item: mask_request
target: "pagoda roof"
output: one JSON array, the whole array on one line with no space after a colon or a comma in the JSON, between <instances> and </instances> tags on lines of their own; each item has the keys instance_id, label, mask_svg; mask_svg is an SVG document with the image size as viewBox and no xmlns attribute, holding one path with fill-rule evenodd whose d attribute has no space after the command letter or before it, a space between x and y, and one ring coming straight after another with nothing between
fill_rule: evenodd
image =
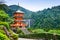
<instances>
[{"instance_id":1,"label":"pagoda roof","mask_svg":"<svg viewBox=\"0 0 60 40\"><path fill-rule=\"evenodd\" d=\"M23 11L19 10L18 10L15 12L24 13Z\"/></svg>"}]
</instances>

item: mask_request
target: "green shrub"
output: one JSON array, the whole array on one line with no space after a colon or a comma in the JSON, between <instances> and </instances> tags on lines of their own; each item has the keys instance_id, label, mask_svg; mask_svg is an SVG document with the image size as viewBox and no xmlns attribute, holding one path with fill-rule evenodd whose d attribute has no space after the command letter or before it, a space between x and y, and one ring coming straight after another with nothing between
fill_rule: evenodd
<instances>
[{"instance_id":1,"label":"green shrub","mask_svg":"<svg viewBox=\"0 0 60 40\"><path fill-rule=\"evenodd\" d=\"M1 25L2 25L8 29L9 31L10 26L9 28L9 23L7 22L2 22L0 21L0 27L3 27Z\"/></svg>"},{"instance_id":2,"label":"green shrub","mask_svg":"<svg viewBox=\"0 0 60 40\"><path fill-rule=\"evenodd\" d=\"M55 36L56 38L56 39L60 40L60 30L53 29L55 30L50 29L46 31L42 29L29 29L27 30L31 30L33 34L24 35L23 33L23 35L19 34L19 37L22 38L32 38L36 39L43 38L48 38L49 40L52 39L54 40Z\"/></svg>"},{"instance_id":3,"label":"green shrub","mask_svg":"<svg viewBox=\"0 0 60 40\"><path fill-rule=\"evenodd\" d=\"M31 31L34 33L42 33L46 32L42 29L35 29Z\"/></svg>"},{"instance_id":4,"label":"green shrub","mask_svg":"<svg viewBox=\"0 0 60 40\"><path fill-rule=\"evenodd\" d=\"M0 40L10 40L7 36L1 33L0 34Z\"/></svg>"},{"instance_id":5,"label":"green shrub","mask_svg":"<svg viewBox=\"0 0 60 40\"><path fill-rule=\"evenodd\" d=\"M9 29L9 31L11 35L11 36L14 40L18 40L18 34L14 33L13 31Z\"/></svg>"},{"instance_id":6,"label":"green shrub","mask_svg":"<svg viewBox=\"0 0 60 40\"><path fill-rule=\"evenodd\" d=\"M34 33L36 34L32 34L24 35L19 35L20 38L35 38L33 39L45 38L47 36L50 40L52 38L52 34L47 34L46 36L46 33L37 33L39 34Z\"/></svg>"},{"instance_id":7,"label":"green shrub","mask_svg":"<svg viewBox=\"0 0 60 40\"><path fill-rule=\"evenodd\" d=\"M18 40L18 35L14 33L13 35L12 33L12 37L14 40Z\"/></svg>"},{"instance_id":8,"label":"green shrub","mask_svg":"<svg viewBox=\"0 0 60 40\"><path fill-rule=\"evenodd\" d=\"M4 30L0 30L1 33L5 34Z\"/></svg>"},{"instance_id":9,"label":"green shrub","mask_svg":"<svg viewBox=\"0 0 60 40\"><path fill-rule=\"evenodd\" d=\"M49 30L48 32L53 34L60 35L60 30Z\"/></svg>"}]
</instances>

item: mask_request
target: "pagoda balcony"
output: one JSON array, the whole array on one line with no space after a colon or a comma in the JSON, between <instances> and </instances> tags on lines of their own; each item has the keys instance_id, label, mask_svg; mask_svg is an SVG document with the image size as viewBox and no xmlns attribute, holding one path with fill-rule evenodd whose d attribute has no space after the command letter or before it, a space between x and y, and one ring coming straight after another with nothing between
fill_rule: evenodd
<instances>
[{"instance_id":1,"label":"pagoda balcony","mask_svg":"<svg viewBox=\"0 0 60 40\"><path fill-rule=\"evenodd\" d=\"M13 21L20 22L25 22L27 20L15 20Z\"/></svg>"},{"instance_id":2,"label":"pagoda balcony","mask_svg":"<svg viewBox=\"0 0 60 40\"><path fill-rule=\"evenodd\" d=\"M23 18L25 16L13 16L15 19L15 17L19 18Z\"/></svg>"},{"instance_id":3,"label":"pagoda balcony","mask_svg":"<svg viewBox=\"0 0 60 40\"><path fill-rule=\"evenodd\" d=\"M14 16L19 16L23 17L25 15L21 14L14 14Z\"/></svg>"},{"instance_id":4,"label":"pagoda balcony","mask_svg":"<svg viewBox=\"0 0 60 40\"><path fill-rule=\"evenodd\" d=\"M13 20L23 20L23 18L16 18Z\"/></svg>"}]
</instances>

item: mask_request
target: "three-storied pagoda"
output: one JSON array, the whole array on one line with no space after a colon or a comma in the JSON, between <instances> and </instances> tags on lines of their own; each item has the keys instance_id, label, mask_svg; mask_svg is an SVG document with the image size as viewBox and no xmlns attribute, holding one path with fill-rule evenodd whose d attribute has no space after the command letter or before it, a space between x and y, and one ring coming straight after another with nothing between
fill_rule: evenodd
<instances>
[{"instance_id":1,"label":"three-storied pagoda","mask_svg":"<svg viewBox=\"0 0 60 40\"><path fill-rule=\"evenodd\" d=\"M27 26L25 22L24 24L24 12L23 12L19 10L17 10L14 14L14 23L10 25L12 26L10 27L18 27L22 28Z\"/></svg>"}]
</instances>

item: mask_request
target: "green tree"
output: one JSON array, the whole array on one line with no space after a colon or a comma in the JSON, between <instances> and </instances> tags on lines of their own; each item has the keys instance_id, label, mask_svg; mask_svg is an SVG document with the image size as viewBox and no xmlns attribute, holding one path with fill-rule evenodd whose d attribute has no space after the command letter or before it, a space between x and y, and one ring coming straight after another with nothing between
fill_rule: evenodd
<instances>
[{"instance_id":1,"label":"green tree","mask_svg":"<svg viewBox=\"0 0 60 40\"><path fill-rule=\"evenodd\" d=\"M9 15L2 10L0 10L0 21L7 21L9 17Z\"/></svg>"}]
</instances>

